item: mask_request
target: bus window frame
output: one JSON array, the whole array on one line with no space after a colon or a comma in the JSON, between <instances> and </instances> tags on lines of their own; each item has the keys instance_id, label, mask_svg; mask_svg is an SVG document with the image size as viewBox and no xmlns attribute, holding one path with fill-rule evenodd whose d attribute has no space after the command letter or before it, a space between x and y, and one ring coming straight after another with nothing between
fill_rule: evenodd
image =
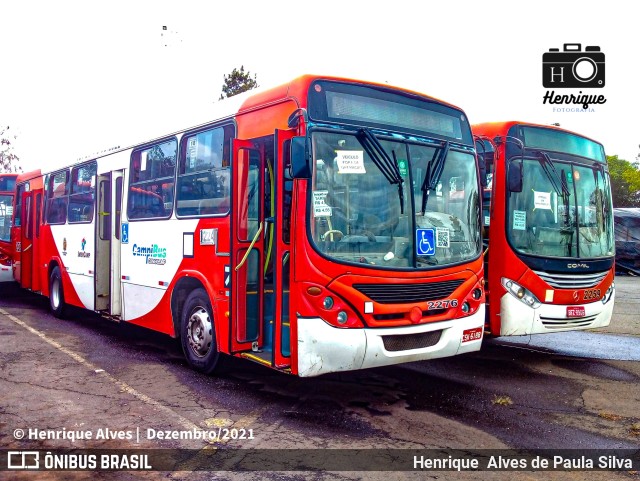
<instances>
[{"instance_id":1,"label":"bus window frame","mask_svg":"<svg viewBox=\"0 0 640 481\"><path fill-rule=\"evenodd\" d=\"M176 165L174 192L174 212L177 219L209 218L212 217L217 218L230 216L231 208L232 191L233 187L232 182L231 165L233 154L232 144L233 140L237 138L237 123L233 120L213 124L183 132L179 142L179 148ZM229 177L229 192L227 200L228 204L226 212L207 214L193 214L187 215L179 214L178 209L178 185L180 177L201 173L224 171L225 169L228 171ZM223 157L224 155L224 149L228 147L228 165L213 169L208 169L187 174L181 172L186 161L187 150L186 143L188 139L201 133L211 131L218 129L224 129L229 126L233 127L233 131L229 139L226 139L222 142L227 142L227 146L223 144Z\"/></svg>"},{"instance_id":2,"label":"bus window frame","mask_svg":"<svg viewBox=\"0 0 640 481\"><path fill-rule=\"evenodd\" d=\"M97 160L93 160L81 164L75 165L71 168L69 187L67 211L67 222L70 224L91 224L95 217L95 209L96 201L95 197L96 187L95 183L97 175ZM70 221L70 215L71 201L74 196L79 196L85 194L90 194L92 198L91 211L91 218L88 220ZM95 172L92 186L90 192L73 192L74 182L74 174L80 169L88 166L92 164L95 164Z\"/></svg>"},{"instance_id":3,"label":"bus window frame","mask_svg":"<svg viewBox=\"0 0 640 481\"><path fill-rule=\"evenodd\" d=\"M46 205L45 214L45 223L48 225L63 225L67 224L68 216L69 190L70 172L70 168L66 168L48 174L46 181L46 192L45 201ZM66 201L64 210L65 216L64 221L60 222L49 222L50 204L51 199L60 199L65 197ZM51 185L54 181L56 176L64 172L66 175L64 194L56 197L52 196L55 192Z\"/></svg>"},{"instance_id":4,"label":"bus window frame","mask_svg":"<svg viewBox=\"0 0 640 481\"><path fill-rule=\"evenodd\" d=\"M177 135L172 135L167 137L162 138L133 147L130 156L129 162L128 185L126 191L127 206L126 209L126 217L128 222L169 220L174 214L176 202L175 203L177 178L177 168L180 155L180 140ZM145 217L130 217L131 205L131 191L132 187L138 187L138 184L147 182L149 183L163 181L168 181L170 178L173 183L172 192L172 207L168 209L168 214L163 216ZM149 149L157 145L160 145L172 141L176 142L176 156L173 176L160 177L149 180L136 182L133 186L133 176L134 171L133 167L134 157L135 154Z\"/></svg>"}]
</instances>

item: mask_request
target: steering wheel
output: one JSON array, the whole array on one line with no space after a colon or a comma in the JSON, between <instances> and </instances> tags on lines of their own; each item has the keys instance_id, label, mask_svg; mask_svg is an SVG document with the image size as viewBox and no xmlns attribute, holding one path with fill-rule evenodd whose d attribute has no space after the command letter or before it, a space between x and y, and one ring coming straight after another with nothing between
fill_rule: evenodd
<instances>
[{"instance_id":1,"label":"steering wheel","mask_svg":"<svg viewBox=\"0 0 640 481\"><path fill-rule=\"evenodd\" d=\"M330 229L332 230L329 230L323 234L323 240L326 240L328 235L330 235L332 236L331 241L335 240L333 238L334 233L335 234L339 234L341 240L344 236L344 235L340 230L334 229Z\"/></svg>"}]
</instances>

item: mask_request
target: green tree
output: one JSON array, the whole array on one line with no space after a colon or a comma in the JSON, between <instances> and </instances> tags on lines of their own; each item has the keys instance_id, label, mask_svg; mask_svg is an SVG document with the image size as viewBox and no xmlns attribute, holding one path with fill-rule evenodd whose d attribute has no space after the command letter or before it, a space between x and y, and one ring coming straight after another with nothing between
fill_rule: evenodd
<instances>
[{"instance_id":1,"label":"green tree","mask_svg":"<svg viewBox=\"0 0 640 481\"><path fill-rule=\"evenodd\" d=\"M16 137L15 135L11 137L7 132L11 128L8 126L5 128L0 128L0 172L22 172L22 168L18 165L19 157L12 151L14 150L12 142Z\"/></svg>"},{"instance_id":2,"label":"green tree","mask_svg":"<svg viewBox=\"0 0 640 481\"><path fill-rule=\"evenodd\" d=\"M229 75L224 75L224 83L222 87L222 93L220 97L220 100L231 97L238 94L252 89L258 87L256 73L252 77L249 71L245 72L243 65L238 71L235 67Z\"/></svg>"},{"instance_id":3,"label":"green tree","mask_svg":"<svg viewBox=\"0 0 640 481\"><path fill-rule=\"evenodd\" d=\"M617 155L607 156L607 160L611 181L613 203L614 207L640 207L640 199L639 195L640 189L640 171L638 162L632 163L623 159L619 159Z\"/></svg>"}]
</instances>

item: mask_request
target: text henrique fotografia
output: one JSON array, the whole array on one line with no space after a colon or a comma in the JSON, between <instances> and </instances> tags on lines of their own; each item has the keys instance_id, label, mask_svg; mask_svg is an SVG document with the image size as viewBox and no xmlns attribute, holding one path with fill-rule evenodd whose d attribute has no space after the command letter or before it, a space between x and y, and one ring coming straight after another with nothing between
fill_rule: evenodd
<instances>
[{"instance_id":1,"label":"text henrique fotografia","mask_svg":"<svg viewBox=\"0 0 640 481\"><path fill-rule=\"evenodd\" d=\"M552 48L547 52L543 54L543 86L548 89L543 98L543 104L578 106L573 108L554 108L554 111L594 111L589 106L606 103L606 98L601 94L595 94L583 93L582 89L575 93L557 94L555 89L575 89L602 88L605 84L605 57L599 46L586 46L583 52L580 44L564 44L562 52L557 48Z\"/></svg>"}]
</instances>

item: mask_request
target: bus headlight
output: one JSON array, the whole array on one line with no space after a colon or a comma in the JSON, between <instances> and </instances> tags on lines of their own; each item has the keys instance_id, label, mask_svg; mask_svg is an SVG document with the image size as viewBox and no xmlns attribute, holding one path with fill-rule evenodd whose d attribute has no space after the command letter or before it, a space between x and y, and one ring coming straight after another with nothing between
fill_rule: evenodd
<instances>
[{"instance_id":1,"label":"bus headlight","mask_svg":"<svg viewBox=\"0 0 640 481\"><path fill-rule=\"evenodd\" d=\"M527 289L515 282L507 278L503 277L501 280L502 286L510 293L519 300L530 307L537 308L541 305L540 301L536 298L534 294Z\"/></svg>"},{"instance_id":2,"label":"bus headlight","mask_svg":"<svg viewBox=\"0 0 640 481\"><path fill-rule=\"evenodd\" d=\"M332 297L330 296L328 296L324 298L323 303L323 307L328 310L332 309L334 305L334 301Z\"/></svg>"},{"instance_id":3,"label":"bus headlight","mask_svg":"<svg viewBox=\"0 0 640 481\"><path fill-rule=\"evenodd\" d=\"M609 302L609 300L611 300L613 293L615 289L615 283L612 282L611 286L608 289L602 299L602 303L605 304Z\"/></svg>"}]
</instances>

